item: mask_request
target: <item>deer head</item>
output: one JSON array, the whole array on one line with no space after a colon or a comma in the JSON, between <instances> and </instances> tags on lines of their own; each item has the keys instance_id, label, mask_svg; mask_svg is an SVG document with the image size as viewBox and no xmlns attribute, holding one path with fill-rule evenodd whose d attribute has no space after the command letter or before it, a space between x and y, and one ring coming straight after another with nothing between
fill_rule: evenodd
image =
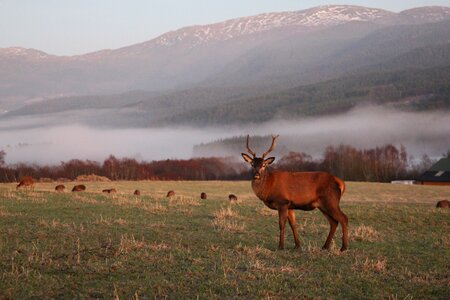
<instances>
[{"instance_id":1,"label":"deer head","mask_svg":"<svg viewBox=\"0 0 450 300\"><path fill-rule=\"evenodd\" d=\"M272 164L275 159L275 157L271 157L267 158L266 157L275 147L275 142L278 137L278 135L276 136L272 136L272 143L270 147L267 151L263 153L262 157L257 157L255 152L250 149L249 144L249 136L248 134L247 139L246 148L248 153L252 155L252 157L245 153L241 153L241 154L245 161L251 165L253 169L253 179L255 180L259 180L264 172L267 166L271 164Z\"/></svg>"}]
</instances>

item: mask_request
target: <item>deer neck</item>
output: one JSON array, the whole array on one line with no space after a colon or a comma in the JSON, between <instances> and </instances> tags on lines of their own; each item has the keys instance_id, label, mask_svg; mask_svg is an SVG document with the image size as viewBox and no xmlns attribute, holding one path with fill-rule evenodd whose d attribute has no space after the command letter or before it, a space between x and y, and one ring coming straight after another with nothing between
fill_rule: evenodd
<instances>
[{"instance_id":1,"label":"deer neck","mask_svg":"<svg viewBox=\"0 0 450 300\"><path fill-rule=\"evenodd\" d=\"M269 190L268 184L270 173L267 169L265 171L261 173L261 175L259 179L253 179L252 182L252 188L256 196L260 199L264 201L268 198L270 189Z\"/></svg>"}]
</instances>

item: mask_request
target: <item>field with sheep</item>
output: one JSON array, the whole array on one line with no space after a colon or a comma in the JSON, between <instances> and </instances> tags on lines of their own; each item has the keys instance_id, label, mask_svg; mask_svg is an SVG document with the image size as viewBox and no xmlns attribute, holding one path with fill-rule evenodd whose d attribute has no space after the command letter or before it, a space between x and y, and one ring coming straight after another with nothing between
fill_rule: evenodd
<instances>
[{"instance_id":1,"label":"field with sheep","mask_svg":"<svg viewBox=\"0 0 450 300\"><path fill-rule=\"evenodd\" d=\"M37 183L34 190L16 190L14 184L0 184L0 299L48 298L151 299L155 298L188 299L258 298L273 299L289 298L348 299L382 298L393 299L448 299L450 292L450 209L436 209L436 200L450 199L450 187L413 186L369 183L347 183L347 190L341 202L341 209L349 216L350 236L350 249L342 254L338 250L341 244L341 227L337 231L331 251L320 250L329 231L329 223L318 210L309 212L297 211L296 215L301 243L301 249L294 249L292 233L287 225L286 250L278 251L278 216L254 196L249 182L86 182L86 192L73 193L69 191L75 183L64 183L69 188L63 193L55 193L54 188L57 183ZM114 187L118 193L104 194L101 190ZM238 202L229 202L228 194L236 194ZM166 199L167 190L175 190L175 196ZM141 190L141 196L133 196L134 189ZM207 199L200 199L200 192L207 193Z\"/></svg>"}]
</instances>

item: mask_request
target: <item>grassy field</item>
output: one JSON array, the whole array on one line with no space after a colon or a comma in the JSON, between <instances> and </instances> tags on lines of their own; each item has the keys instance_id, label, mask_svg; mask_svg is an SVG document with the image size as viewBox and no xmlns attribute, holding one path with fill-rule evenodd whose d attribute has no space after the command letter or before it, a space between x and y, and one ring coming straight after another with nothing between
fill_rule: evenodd
<instances>
[{"instance_id":1,"label":"grassy field","mask_svg":"<svg viewBox=\"0 0 450 300\"><path fill-rule=\"evenodd\" d=\"M305 212L297 211L297 219L302 247L295 251L291 231L287 230L286 242L287 250L278 251L278 214L268 209L252 193L249 182L115 182L110 183L87 183L87 192L58 194L53 191L55 184L38 183L34 191L16 191L13 184L0 184L0 299L49 298L99 298L142 299L165 298L181 299L190 298L258 298L277 299L281 298L354 299L378 298L399 299L448 299L450 294L450 209L435 209L436 200L450 198L450 188L366 183L349 183L341 204L342 210L349 216L350 232L350 251L339 253L341 231L339 226L331 252L321 250L329 228L328 223L319 211ZM115 187L119 193L109 195L100 193L101 189ZM236 194L240 200L231 205L226 197L230 193ZM176 196L171 199L164 198L169 189L176 190ZM208 200L199 200L200 191L208 194ZM138 187L143 195L136 197L131 194Z\"/></svg>"}]
</instances>

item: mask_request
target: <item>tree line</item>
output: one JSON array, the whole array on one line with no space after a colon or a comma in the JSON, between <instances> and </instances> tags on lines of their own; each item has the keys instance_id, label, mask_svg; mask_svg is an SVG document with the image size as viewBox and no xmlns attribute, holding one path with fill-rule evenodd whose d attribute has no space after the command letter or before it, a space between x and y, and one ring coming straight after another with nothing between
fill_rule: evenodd
<instances>
[{"instance_id":1,"label":"tree line","mask_svg":"<svg viewBox=\"0 0 450 300\"><path fill-rule=\"evenodd\" d=\"M244 164L239 157L219 157L195 158L183 160L177 159L171 159L147 162L148 161L138 161L133 158L117 158L111 155L102 162L87 160L74 159L55 165L42 165L22 163L7 165L5 161L6 153L0 149L0 182L18 182L22 176L31 176L38 180L49 180L60 181L75 180L78 176L92 174L106 177L112 180L245 180L251 178L249 167ZM290 152L282 157L273 165L274 169L290 171L327 171L346 180L357 181L388 182L393 180L414 179L426 170L435 162L425 155L417 163L410 157L403 146L398 147L390 144L370 149L358 149L350 145L328 146L325 150L321 158L314 158L309 154L298 152ZM445 155L450 158L450 151Z\"/></svg>"}]
</instances>

